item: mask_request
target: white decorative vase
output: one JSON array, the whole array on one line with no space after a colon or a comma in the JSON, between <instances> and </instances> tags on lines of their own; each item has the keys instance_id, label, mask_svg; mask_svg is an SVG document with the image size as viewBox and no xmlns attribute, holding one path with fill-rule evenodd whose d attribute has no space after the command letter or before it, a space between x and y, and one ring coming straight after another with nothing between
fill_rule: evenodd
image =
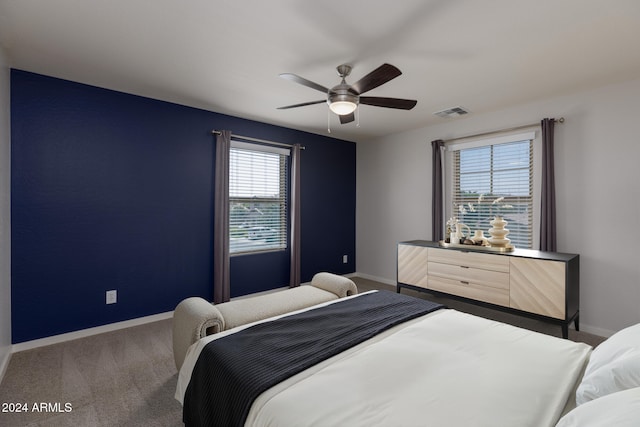
<instances>
[{"instance_id":1,"label":"white decorative vase","mask_svg":"<svg viewBox=\"0 0 640 427\"><path fill-rule=\"evenodd\" d=\"M509 230L505 228L507 223L502 216L496 216L490 223L492 227L488 231L491 237L488 240L490 245L494 247L506 247L510 245L510 240L506 237L509 233Z\"/></svg>"},{"instance_id":2,"label":"white decorative vase","mask_svg":"<svg viewBox=\"0 0 640 427\"><path fill-rule=\"evenodd\" d=\"M489 245L488 240L484 235L484 234L483 230L475 230L474 235L474 236L470 238L475 244L479 244L483 246L487 246Z\"/></svg>"}]
</instances>

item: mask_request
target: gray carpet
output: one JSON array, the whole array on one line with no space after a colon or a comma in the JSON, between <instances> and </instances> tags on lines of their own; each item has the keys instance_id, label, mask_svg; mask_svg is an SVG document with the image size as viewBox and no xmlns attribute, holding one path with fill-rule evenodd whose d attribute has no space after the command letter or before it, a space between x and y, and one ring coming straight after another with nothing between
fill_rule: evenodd
<instances>
[{"instance_id":1,"label":"gray carpet","mask_svg":"<svg viewBox=\"0 0 640 427\"><path fill-rule=\"evenodd\" d=\"M181 405L173 398L177 377L171 346L171 320L166 320L13 354L0 388L0 402L13 402L28 403L29 413L0 413L0 426L53 426L57 427L74 426L181 426ZM32 404L41 402L54 404L60 403L59 407L64 411L66 402L71 404L71 412L31 412Z\"/></svg>"},{"instance_id":2,"label":"gray carpet","mask_svg":"<svg viewBox=\"0 0 640 427\"><path fill-rule=\"evenodd\" d=\"M74 426L181 426L181 405L173 398L177 377L171 349L171 320L166 320L13 354L0 388L0 402L28 403L28 413L0 413L0 426L46 426L59 427ZM439 299L427 294L403 290L404 293L445 303L453 308L556 336L560 336L560 327L529 319L454 301ZM570 339L597 345L603 338L570 329ZM360 291L375 289L395 289L387 285L360 278L354 278ZM52 404L54 410L64 410L67 403L71 405L71 412L31 412L33 404Z\"/></svg>"}]
</instances>

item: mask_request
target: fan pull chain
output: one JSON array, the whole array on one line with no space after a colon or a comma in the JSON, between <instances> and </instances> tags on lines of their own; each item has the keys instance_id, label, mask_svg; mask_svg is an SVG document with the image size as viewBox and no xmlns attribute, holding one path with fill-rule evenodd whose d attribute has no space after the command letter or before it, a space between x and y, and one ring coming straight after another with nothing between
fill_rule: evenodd
<instances>
[{"instance_id":1,"label":"fan pull chain","mask_svg":"<svg viewBox=\"0 0 640 427\"><path fill-rule=\"evenodd\" d=\"M360 108L356 108L356 127L360 128L360 112L359 114Z\"/></svg>"},{"instance_id":2,"label":"fan pull chain","mask_svg":"<svg viewBox=\"0 0 640 427\"><path fill-rule=\"evenodd\" d=\"M331 115L331 111L327 108L327 125L328 133L331 133L330 122Z\"/></svg>"}]
</instances>

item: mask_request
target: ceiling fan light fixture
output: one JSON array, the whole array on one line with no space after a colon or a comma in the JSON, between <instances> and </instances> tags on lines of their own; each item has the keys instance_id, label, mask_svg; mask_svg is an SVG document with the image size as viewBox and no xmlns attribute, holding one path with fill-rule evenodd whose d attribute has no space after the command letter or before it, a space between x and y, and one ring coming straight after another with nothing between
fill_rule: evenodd
<instances>
[{"instance_id":1,"label":"ceiling fan light fixture","mask_svg":"<svg viewBox=\"0 0 640 427\"><path fill-rule=\"evenodd\" d=\"M338 115L346 115L354 112L358 105L359 97L349 90L349 86L344 83L333 88L330 92L327 101L332 112Z\"/></svg>"},{"instance_id":2,"label":"ceiling fan light fixture","mask_svg":"<svg viewBox=\"0 0 640 427\"><path fill-rule=\"evenodd\" d=\"M357 108L357 104L353 102L349 101L335 101L328 104L331 111L338 115L346 115L352 113Z\"/></svg>"}]
</instances>

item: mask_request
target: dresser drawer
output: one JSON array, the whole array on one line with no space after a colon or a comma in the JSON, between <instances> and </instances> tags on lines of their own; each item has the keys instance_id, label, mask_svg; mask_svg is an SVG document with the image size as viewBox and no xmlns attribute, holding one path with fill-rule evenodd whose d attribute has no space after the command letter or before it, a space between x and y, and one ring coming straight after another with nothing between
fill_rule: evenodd
<instances>
[{"instance_id":1,"label":"dresser drawer","mask_svg":"<svg viewBox=\"0 0 640 427\"><path fill-rule=\"evenodd\" d=\"M489 254L474 252L466 252L457 250L453 250L433 248L429 248L428 257L429 261L434 262L461 266L478 268L509 273L509 261L508 257L494 254Z\"/></svg>"},{"instance_id":2,"label":"dresser drawer","mask_svg":"<svg viewBox=\"0 0 640 427\"><path fill-rule=\"evenodd\" d=\"M435 276L430 276L429 284L429 288L434 290L451 294L475 300L482 301L502 306L508 307L510 302L509 294L509 290L479 285L472 283L468 283L457 280Z\"/></svg>"},{"instance_id":3,"label":"dresser drawer","mask_svg":"<svg viewBox=\"0 0 640 427\"><path fill-rule=\"evenodd\" d=\"M457 281L462 281L500 289L509 290L510 278L508 273L458 265L440 263L428 261L428 275L448 278Z\"/></svg>"}]
</instances>

